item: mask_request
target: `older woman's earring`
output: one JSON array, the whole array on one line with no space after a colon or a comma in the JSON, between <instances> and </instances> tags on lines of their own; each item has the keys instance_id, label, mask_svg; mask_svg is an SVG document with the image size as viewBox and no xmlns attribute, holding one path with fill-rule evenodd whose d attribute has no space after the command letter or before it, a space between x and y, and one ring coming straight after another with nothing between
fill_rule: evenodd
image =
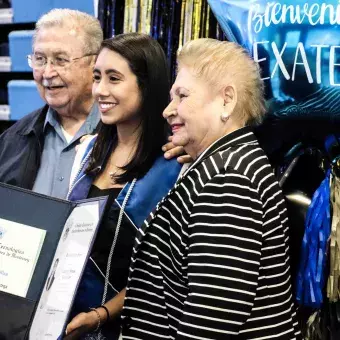
<instances>
[{"instance_id":1,"label":"older woman's earring","mask_svg":"<svg viewBox=\"0 0 340 340\"><path fill-rule=\"evenodd\" d=\"M223 113L222 111L221 118L221 119L223 122L227 122L229 120L230 116L230 114L228 112L224 111Z\"/></svg>"}]
</instances>

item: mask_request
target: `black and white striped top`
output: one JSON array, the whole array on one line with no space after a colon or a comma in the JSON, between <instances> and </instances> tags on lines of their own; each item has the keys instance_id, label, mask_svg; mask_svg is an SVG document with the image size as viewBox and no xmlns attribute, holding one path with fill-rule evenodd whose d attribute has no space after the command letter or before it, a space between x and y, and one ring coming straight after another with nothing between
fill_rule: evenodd
<instances>
[{"instance_id":1,"label":"black and white striped top","mask_svg":"<svg viewBox=\"0 0 340 340\"><path fill-rule=\"evenodd\" d=\"M176 185L158 205L156 211L150 216L137 236L131 265L126 299L123 314L123 339L207 339L228 339L237 336L241 339L292 339L300 337L291 292L288 248L288 224L284 199L266 157L249 128L242 128L220 139L207 149L186 172Z\"/></svg>"}]
</instances>

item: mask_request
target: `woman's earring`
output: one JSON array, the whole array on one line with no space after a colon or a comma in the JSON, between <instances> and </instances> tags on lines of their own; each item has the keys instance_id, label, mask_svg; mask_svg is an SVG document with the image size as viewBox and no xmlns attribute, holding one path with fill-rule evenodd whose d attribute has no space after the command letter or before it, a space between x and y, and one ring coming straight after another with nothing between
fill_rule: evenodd
<instances>
[{"instance_id":1,"label":"woman's earring","mask_svg":"<svg viewBox=\"0 0 340 340\"><path fill-rule=\"evenodd\" d=\"M225 109L225 105L224 107L224 111L222 112L220 117L221 117L222 122L227 122L229 120L230 116L230 115Z\"/></svg>"}]
</instances>

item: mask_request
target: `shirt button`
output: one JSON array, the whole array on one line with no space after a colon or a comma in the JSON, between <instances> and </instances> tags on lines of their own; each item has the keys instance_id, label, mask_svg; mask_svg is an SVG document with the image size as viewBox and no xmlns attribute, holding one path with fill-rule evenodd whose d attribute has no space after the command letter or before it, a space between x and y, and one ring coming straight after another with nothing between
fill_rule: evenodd
<instances>
[{"instance_id":1,"label":"shirt button","mask_svg":"<svg viewBox=\"0 0 340 340\"><path fill-rule=\"evenodd\" d=\"M62 176L58 178L60 179L58 180L63 181L64 179L64 177Z\"/></svg>"}]
</instances>

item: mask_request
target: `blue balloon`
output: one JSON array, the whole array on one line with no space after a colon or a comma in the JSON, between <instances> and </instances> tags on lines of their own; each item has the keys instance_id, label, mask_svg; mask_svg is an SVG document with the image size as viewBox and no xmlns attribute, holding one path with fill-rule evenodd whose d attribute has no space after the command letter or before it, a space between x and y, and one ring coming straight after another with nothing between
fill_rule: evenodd
<instances>
[{"instance_id":1,"label":"blue balloon","mask_svg":"<svg viewBox=\"0 0 340 340\"><path fill-rule=\"evenodd\" d=\"M266 96L269 111L281 116L291 116L311 115L315 118L325 118L340 121L340 36L339 32L340 16L340 3L336 0L313 1L309 0L284 0L276 1L254 0L207 0L222 28L227 36L228 40L237 42L246 48L254 59L259 63L266 86Z\"/></svg>"}]
</instances>

